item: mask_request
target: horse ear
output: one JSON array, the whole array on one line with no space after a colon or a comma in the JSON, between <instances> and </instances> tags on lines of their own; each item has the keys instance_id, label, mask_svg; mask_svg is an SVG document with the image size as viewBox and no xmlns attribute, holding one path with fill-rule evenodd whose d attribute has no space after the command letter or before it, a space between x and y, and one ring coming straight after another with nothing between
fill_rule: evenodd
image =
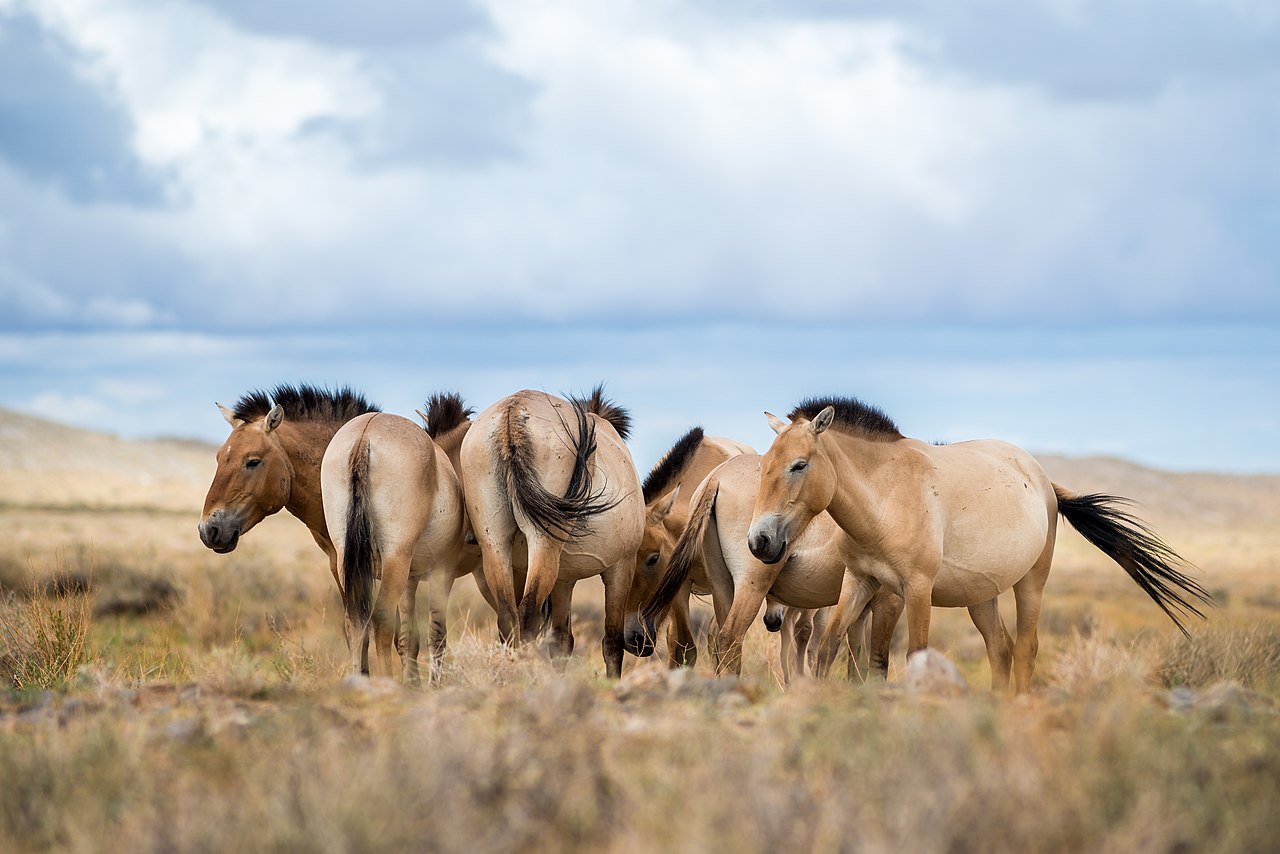
<instances>
[{"instance_id":1,"label":"horse ear","mask_svg":"<svg viewBox=\"0 0 1280 854\"><path fill-rule=\"evenodd\" d=\"M679 482L674 489L663 498L659 500L652 510L648 514L648 521L652 524L656 524L660 523L668 516L672 509L680 490Z\"/></svg>"},{"instance_id":2,"label":"horse ear","mask_svg":"<svg viewBox=\"0 0 1280 854\"><path fill-rule=\"evenodd\" d=\"M429 419L427 415L420 409L415 409L415 413L419 416L422 421L425 428L429 423Z\"/></svg>"},{"instance_id":3,"label":"horse ear","mask_svg":"<svg viewBox=\"0 0 1280 854\"><path fill-rule=\"evenodd\" d=\"M790 424L765 410L765 415L771 427L775 433L780 433Z\"/></svg>"},{"instance_id":4,"label":"horse ear","mask_svg":"<svg viewBox=\"0 0 1280 854\"><path fill-rule=\"evenodd\" d=\"M831 424L834 418L834 406L828 406L819 412L812 422L812 428L815 435L820 434L826 430Z\"/></svg>"},{"instance_id":5,"label":"horse ear","mask_svg":"<svg viewBox=\"0 0 1280 854\"><path fill-rule=\"evenodd\" d=\"M237 418L234 412L230 409L219 403L214 402L225 419L232 428L236 428L245 423L242 419Z\"/></svg>"},{"instance_id":6,"label":"horse ear","mask_svg":"<svg viewBox=\"0 0 1280 854\"><path fill-rule=\"evenodd\" d=\"M278 428L284 419L284 410L280 404L276 404L267 414L264 420L264 432L269 433Z\"/></svg>"}]
</instances>

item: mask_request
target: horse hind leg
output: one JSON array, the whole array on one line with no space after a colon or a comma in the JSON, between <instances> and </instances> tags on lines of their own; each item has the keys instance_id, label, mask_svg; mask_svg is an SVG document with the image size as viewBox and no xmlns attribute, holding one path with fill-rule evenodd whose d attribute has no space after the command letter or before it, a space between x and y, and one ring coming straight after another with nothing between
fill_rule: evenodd
<instances>
[{"instance_id":1,"label":"horse hind leg","mask_svg":"<svg viewBox=\"0 0 1280 854\"><path fill-rule=\"evenodd\" d=\"M670 607L667 625L668 665L672 669L680 667L693 667L697 659L697 650L690 612L691 581L686 581Z\"/></svg>"},{"instance_id":2,"label":"horse hind leg","mask_svg":"<svg viewBox=\"0 0 1280 854\"><path fill-rule=\"evenodd\" d=\"M1031 571L1013 586L1017 610L1017 636L1015 640L1013 666L1016 692L1021 693L1029 690L1038 650L1038 625L1042 604L1043 592L1052 559L1053 543L1052 539Z\"/></svg>"},{"instance_id":3,"label":"horse hind leg","mask_svg":"<svg viewBox=\"0 0 1280 854\"><path fill-rule=\"evenodd\" d=\"M551 607L552 615L548 650L553 665L557 671L563 673L574 648L574 637L572 631L572 599L574 587L573 582L557 582L551 594Z\"/></svg>"},{"instance_id":4,"label":"horse hind leg","mask_svg":"<svg viewBox=\"0 0 1280 854\"><path fill-rule=\"evenodd\" d=\"M633 554L608 569L602 574L605 589L604 602L605 613L604 632L601 645L608 678L621 678L624 647L624 633L627 599L635 571L635 558Z\"/></svg>"},{"instance_id":5,"label":"horse hind leg","mask_svg":"<svg viewBox=\"0 0 1280 854\"><path fill-rule=\"evenodd\" d=\"M518 614L518 626L520 641L525 644L537 637L543 626L543 605L552 594L557 583L560 560L564 544L548 537L528 535L529 566Z\"/></svg>"},{"instance_id":6,"label":"horse hind leg","mask_svg":"<svg viewBox=\"0 0 1280 854\"><path fill-rule=\"evenodd\" d=\"M456 575L452 568L436 568L427 578L428 635L429 677L433 683L440 679L442 670L442 662L447 643L447 632L446 615L449 597Z\"/></svg>"},{"instance_id":7,"label":"horse hind leg","mask_svg":"<svg viewBox=\"0 0 1280 854\"><path fill-rule=\"evenodd\" d=\"M999 609L998 596L989 600L969 607L968 611L975 626L983 637L992 674L992 689L996 691L1008 690L1010 680L1010 672L1013 661L1013 641L1006 629Z\"/></svg>"},{"instance_id":8,"label":"horse hind leg","mask_svg":"<svg viewBox=\"0 0 1280 854\"><path fill-rule=\"evenodd\" d=\"M400 655L403 679L406 684L417 685L420 681L420 675L417 661L421 643L416 618L416 608L417 590L419 579L411 574L407 579L401 596L398 612L398 624L396 634L396 647Z\"/></svg>"},{"instance_id":9,"label":"horse hind leg","mask_svg":"<svg viewBox=\"0 0 1280 854\"><path fill-rule=\"evenodd\" d=\"M398 628L396 622L404 605L412 554L398 553L386 557L382 563L382 577L373 611L373 632L383 675L394 676L398 670L404 672L404 667L397 668L398 648L398 636L405 632L416 632L416 627L411 627L411 620L402 620ZM416 668L416 648L413 667Z\"/></svg>"}]
</instances>

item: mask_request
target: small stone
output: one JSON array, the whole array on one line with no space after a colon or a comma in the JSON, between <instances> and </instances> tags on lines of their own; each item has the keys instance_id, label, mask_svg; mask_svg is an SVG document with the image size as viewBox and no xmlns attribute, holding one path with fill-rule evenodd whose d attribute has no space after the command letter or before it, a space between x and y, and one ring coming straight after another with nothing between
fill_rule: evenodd
<instances>
[{"instance_id":1,"label":"small stone","mask_svg":"<svg viewBox=\"0 0 1280 854\"><path fill-rule=\"evenodd\" d=\"M963 676L957 667L947 658L935 650L926 648L908 656L905 680L906 691L910 695L950 696L967 695L969 689Z\"/></svg>"}]
</instances>

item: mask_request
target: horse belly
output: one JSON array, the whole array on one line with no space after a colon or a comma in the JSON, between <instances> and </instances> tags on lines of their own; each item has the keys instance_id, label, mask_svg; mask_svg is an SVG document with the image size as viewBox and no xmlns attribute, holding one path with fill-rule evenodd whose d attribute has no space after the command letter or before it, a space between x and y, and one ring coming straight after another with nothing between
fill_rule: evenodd
<instances>
[{"instance_id":1,"label":"horse belly","mask_svg":"<svg viewBox=\"0 0 1280 854\"><path fill-rule=\"evenodd\" d=\"M943 607L965 607L983 602L1009 589L1030 571L1045 549L1049 534L1049 519L1042 500L1024 489L1019 481L1016 493L979 498L971 501L967 511L955 513L945 535L941 565L934 581L932 604Z\"/></svg>"}]
</instances>

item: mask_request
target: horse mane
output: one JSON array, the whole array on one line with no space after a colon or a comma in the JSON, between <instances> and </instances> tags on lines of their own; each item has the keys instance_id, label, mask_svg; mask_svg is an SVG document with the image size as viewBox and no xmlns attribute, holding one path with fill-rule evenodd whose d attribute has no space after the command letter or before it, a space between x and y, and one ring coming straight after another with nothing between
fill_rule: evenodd
<instances>
[{"instance_id":1,"label":"horse mane","mask_svg":"<svg viewBox=\"0 0 1280 854\"><path fill-rule=\"evenodd\" d=\"M601 382L595 386L588 397L570 396L569 401L574 404L580 406L587 412L591 412L609 422L623 440L627 440L630 435L632 424L631 416L627 410L604 396L604 386Z\"/></svg>"},{"instance_id":2,"label":"horse mane","mask_svg":"<svg viewBox=\"0 0 1280 854\"><path fill-rule=\"evenodd\" d=\"M361 414L381 411L380 407L367 401L364 397L346 385L333 390L304 384L295 386L282 384L269 391L253 390L243 395L232 408L236 418L249 422L265 417L275 404L281 405L288 419L294 421L318 422L322 421L345 422Z\"/></svg>"},{"instance_id":3,"label":"horse mane","mask_svg":"<svg viewBox=\"0 0 1280 854\"><path fill-rule=\"evenodd\" d=\"M655 465L643 482L643 499L646 505L668 492L693 457L704 437L703 427L694 426L672 446Z\"/></svg>"},{"instance_id":4,"label":"horse mane","mask_svg":"<svg viewBox=\"0 0 1280 854\"><path fill-rule=\"evenodd\" d=\"M802 401L787 415L792 421L801 416L810 421L829 405L835 409L833 425L844 432L884 441L894 441L904 438L894 421L878 408L864 403L853 397L812 397Z\"/></svg>"},{"instance_id":5,"label":"horse mane","mask_svg":"<svg viewBox=\"0 0 1280 854\"><path fill-rule=\"evenodd\" d=\"M473 407L466 406L458 392L436 392L427 399L424 409L426 417L425 429L429 436L435 439L465 423L475 412Z\"/></svg>"}]
</instances>

